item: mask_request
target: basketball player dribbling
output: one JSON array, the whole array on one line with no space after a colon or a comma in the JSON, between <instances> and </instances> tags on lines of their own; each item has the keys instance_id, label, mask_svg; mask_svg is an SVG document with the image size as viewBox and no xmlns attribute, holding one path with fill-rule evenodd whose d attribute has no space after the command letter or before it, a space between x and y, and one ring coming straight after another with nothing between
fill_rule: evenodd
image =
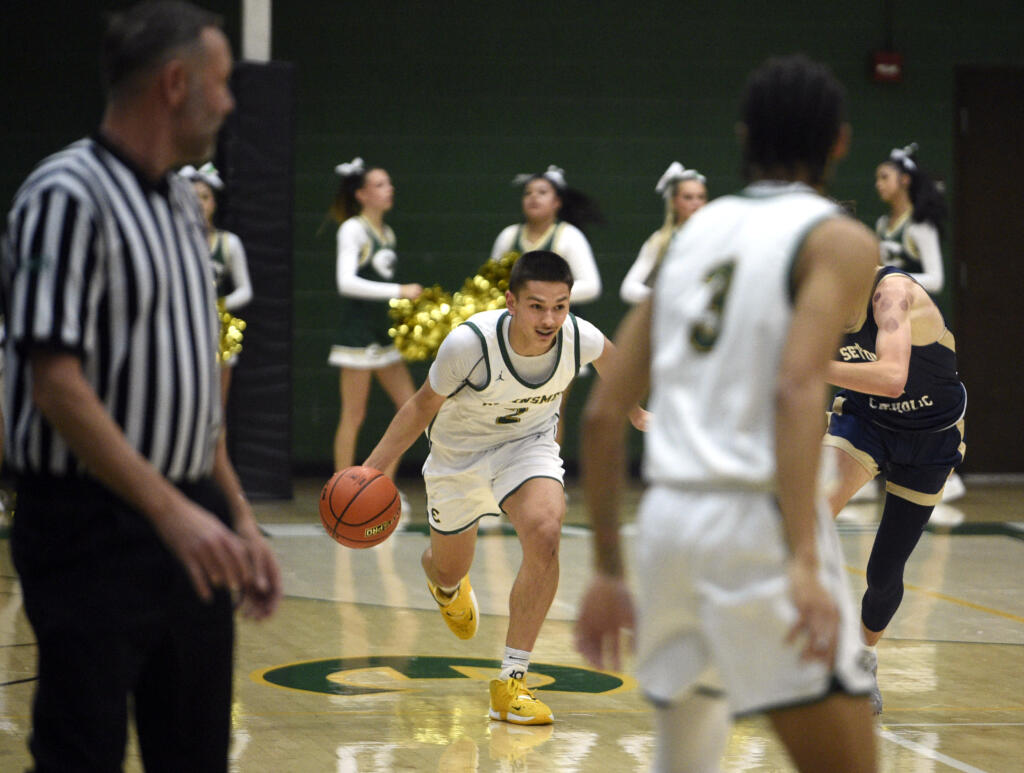
<instances>
[{"instance_id":1,"label":"basketball player dribbling","mask_svg":"<svg viewBox=\"0 0 1024 773\"><path fill-rule=\"evenodd\" d=\"M593 525L597 574L583 599L577 633L580 650L594 664L617 663L620 629L633 626L634 605L623 576L617 516L624 410L650 385L651 428L645 440L644 475L649 486L638 514L636 615L638 680L657 710L656 772L717 770L728 736L730 715L765 714L800 771L874 771L875 747L867 695L872 686L834 525L816 485L826 369L845 323L867 297L879 246L873 235L818 192L830 163L846 154L850 129L842 123L843 91L826 68L799 55L769 60L749 78L741 111L745 171L750 184L738 195L720 197L694 215L667 252L651 298L636 308L623 324L609 378L596 384L586 411L582 447L584 493Z\"/></svg>"},{"instance_id":2,"label":"basketball player dribbling","mask_svg":"<svg viewBox=\"0 0 1024 773\"><path fill-rule=\"evenodd\" d=\"M423 468L430 528L430 545L423 554L422 563L431 592L448 627L462 640L475 636L480 612L468 576L474 553L478 522L485 515L507 514L521 543L523 559L510 594L508 630L500 674L490 684L490 718L517 724L550 724L554 713L525 686L531 654L558 585L560 529L565 512L563 465L555 438L561 395L584 364L592 363L601 374L615 349L598 328L568 312L573 278L567 262L551 251L531 251L521 256L513 266L506 295L507 309L478 313L450 333L441 346L425 383L397 414L364 465L383 470L426 430L431 449ZM643 428L647 413L635 405L630 412L635 426Z\"/></svg>"}]
</instances>

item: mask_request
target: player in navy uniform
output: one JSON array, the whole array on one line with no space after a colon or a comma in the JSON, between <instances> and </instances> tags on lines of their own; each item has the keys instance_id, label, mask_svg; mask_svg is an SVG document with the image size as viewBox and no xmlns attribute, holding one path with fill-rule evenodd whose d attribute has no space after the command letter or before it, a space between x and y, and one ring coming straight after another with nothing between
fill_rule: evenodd
<instances>
[{"instance_id":1,"label":"player in navy uniform","mask_svg":"<svg viewBox=\"0 0 1024 773\"><path fill-rule=\"evenodd\" d=\"M953 470L962 461L964 450L963 436L966 391L958 376L954 337L947 327L941 313L924 288L909 275L890 266L878 269L872 296L860 318L852 323L837 360L829 364L826 380L842 389L836 396L824 441L838 472L828 499L835 515L858 489L881 472L887 476L884 509L867 568L867 589L862 600L862 634L876 662L875 647L903 598L903 570ZM882 701L876 684L872 702L875 713L881 713Z\"/></svg>"}]
</instances>

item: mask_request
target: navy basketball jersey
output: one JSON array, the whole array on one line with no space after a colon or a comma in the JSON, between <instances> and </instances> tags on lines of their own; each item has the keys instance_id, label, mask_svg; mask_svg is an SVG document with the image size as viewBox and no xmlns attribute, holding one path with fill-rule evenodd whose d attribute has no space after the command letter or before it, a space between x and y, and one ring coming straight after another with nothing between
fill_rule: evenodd
<instances>
[{"instance_id":1,"label":"navy basketball jersey","mask_svg":"<svg viewBox=\"0 0 1024 773\"><path fill-rule=\"evenodd\" d=\"M897 398L870 395L850 390L842 390L837 394L842 400L842 412L864 417L879 425L890 429L916 431L936 431L952 426L963 416L966 405L966 392L958 376L954 337L947 327L939 340L926 346L912 346L907 382L903 394ZM838 354L844 362L871 362L876 360L875 345L878 329L873 314L873 304L869 299L866 319L859 329L846 335ZM891 274L907 274L893 267L883 267L878 270L874 286Z\"/></svg>"}]
</instances>

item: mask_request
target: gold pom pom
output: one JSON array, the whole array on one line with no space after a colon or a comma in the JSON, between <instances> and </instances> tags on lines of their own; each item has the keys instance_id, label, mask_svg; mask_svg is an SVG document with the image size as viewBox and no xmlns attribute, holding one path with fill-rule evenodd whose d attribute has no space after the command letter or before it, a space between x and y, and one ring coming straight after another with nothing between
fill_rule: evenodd
<instances>
[{"instance_id":1,"label":"gold pom pom","mask_svg":"<svg viewBox=\"0 0 1024 773\"><path fill-rule=\"evenodd\" d=\"M460 291L450 294L437 285L427 288L415 299L391 299L389 313L394 323L388 333L394 340L396 348L406 361L423 361L434 358L442 342L449 332L474 314L482 311L504 308L509 275L512 266L519 257L519 252L508 252L498 260L489 260L479 268L475 275L466 279Z\"/></svg>"},{"instance_id":2,"label":"gold pom pom","mask_svg":"<svg viewBox=\"0 0 1024 773\"><path fill-rule=\"evenodd\" d=\"M242 350L243 333L246 327L246 322L234 316L226 309L223 298L217 300L218 316L221 324L220 329L218 358L221 364L226 364L236 357Z\"/></svg>"}]
</instances>

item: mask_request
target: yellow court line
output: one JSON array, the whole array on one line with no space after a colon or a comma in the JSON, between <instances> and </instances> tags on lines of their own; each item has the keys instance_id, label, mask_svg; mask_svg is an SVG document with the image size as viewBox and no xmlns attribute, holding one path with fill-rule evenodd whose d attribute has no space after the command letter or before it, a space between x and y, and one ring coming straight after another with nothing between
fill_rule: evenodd
<instances>
[{"instance_id":1,"label":"yellow court line","mask_svg":"<svg viewBox=\"0 0 1024 773\"><path fill-rule=\"evenodd\" d=\"M1024 624L1024 617L975 603L942 593L904 582L904 588L921 593L936 599L947 601L960 606L987 613ZM866 577L866 571L847 565L846 570L862 577Z\"/></svg>"},{"instance_id":2,"label":"yellow court line","mask_svg":"<svg viewBox=\"0 0 1024 773\"><path fill-rule=\"evenodd\" d=\"M263 712L257 711L238 711L233 714L237 717L259 717L314 716L328 715L351 716L422 716L422 710L399 711L391 710L334 710L326 709L324 710ZM616 709L560 710L558 715L565 715L584 716L592 714L645 714L653 712L653 708L624 709ZM486 717L487 713L481 710L480 715ZM28 719L30 715L24 715L21 719Z\"/></svg>"}]
</instances>

